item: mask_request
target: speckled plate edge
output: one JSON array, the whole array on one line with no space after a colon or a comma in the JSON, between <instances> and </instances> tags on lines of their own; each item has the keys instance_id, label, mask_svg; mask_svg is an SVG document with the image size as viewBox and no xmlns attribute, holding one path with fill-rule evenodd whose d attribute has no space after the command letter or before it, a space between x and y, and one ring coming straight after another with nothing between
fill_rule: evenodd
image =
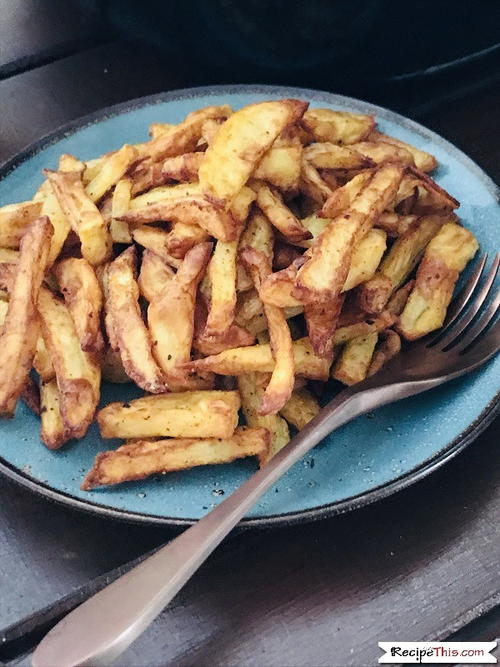
<instances>
[{"instance_id":1,"label":"speckled plate edge","mask_svg":"<svg viewBox=\"0 0 500 667\"><path fill-rule=\"evenodd\" d=\"M441 145L477 177L499 202L500 190L489 176L467 155L439 135L419 124L397 113L361 100L332 93L310 89L264 85L219 85L215 86L181 89L147 96L111 106L75 120L43 136L0 166L0 180L43 149L85 127L135 109L171 101L206 96L238 93L309 97L316 102L322 100L331 105L339 103L345 106L362 104L365 112L406 127L435 144ZM261 518L250 518L241 520L240 527L264 527L285 525L316 520L352 511L387 497L417 482L442 466L462 451L488 427L500 412L500 391L470 426L432 457L410 471L389 482L347 499L296 512L284 513ZM195 523L196 519L157 516L117 509L104 505L78 499L68 494L57 491L23 473L0 457L0 472L21 485L51 500L80 510L99 515L138 523L157 524L168 526L186 526Z\"/></svg>"}]
</instances>

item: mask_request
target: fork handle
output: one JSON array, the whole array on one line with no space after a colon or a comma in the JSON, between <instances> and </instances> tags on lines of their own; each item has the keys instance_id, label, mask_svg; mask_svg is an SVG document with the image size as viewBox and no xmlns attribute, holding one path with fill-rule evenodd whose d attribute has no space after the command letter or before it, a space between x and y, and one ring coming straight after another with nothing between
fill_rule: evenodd
<instances>
[{"instance_id":1,"label":"fork handle","mask_svg":"<svg viewBox=\"0 0 500 667\"><path fill-rule=\"evenodd\" d=\"M223 539L255 503L288 469L331 432L361 414L381 405L424 390L441 382L434 380L418 389L398 385L370 387L371 379L354 387L343 390L297 435L263 467L214 509L196 523L150 557L79 606L55 626L41 642L34 653L32 663L34 667L73 667L79 665L107 665L122 653L147 627L172 599Z\"/></svg>"}]
</instances>

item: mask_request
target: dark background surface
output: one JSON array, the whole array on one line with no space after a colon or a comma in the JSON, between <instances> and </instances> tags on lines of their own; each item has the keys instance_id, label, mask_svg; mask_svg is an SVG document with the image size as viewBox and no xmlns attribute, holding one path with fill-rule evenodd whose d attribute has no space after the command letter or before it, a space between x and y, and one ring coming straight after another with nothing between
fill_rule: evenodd
<instances>
[{"instance_id":1,"label":"dark background surface","mask_svg":"<svg viewBox=\"0 0 500 667\"><path fill-rule=\"evenodd\" d=\"M120 665L150 666L155 665L374 665L380 653L377 641L443 639L457 633L456 638L485 640L500 635L500 598L498 513L500 508L498 434L498 421L451 463L417 485L370 507L317 523L235 534L213 555L174 602L119 661ZM108 105L147 94L203 83L269 82L271 75L225 72L173 56L158 43L149 45L104 13L110 5L58 1L0 0L0 161L61 124ZM0 660L19 665L30 664L26 652L38 634L28 634L102 584L100 577L171 538L175 531L104 520L55 505L3 479L0 483L0 636L7 640L0 649ZM499 183L500 178L498 110L500 103L500 71L496 49L459 65L397 80L392 78L369 84L362 77L342 86L326 67L315 85L333 92L352 94L400 111L442 134L476 160ZM310 86L312 82L295 74L292 81L283 76L278 81Z\"/></svg>"}]
</instances>

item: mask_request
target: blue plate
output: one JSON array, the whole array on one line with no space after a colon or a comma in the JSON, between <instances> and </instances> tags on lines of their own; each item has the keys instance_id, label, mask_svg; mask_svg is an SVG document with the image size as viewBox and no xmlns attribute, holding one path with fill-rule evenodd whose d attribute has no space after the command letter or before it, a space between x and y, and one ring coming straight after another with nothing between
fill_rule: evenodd
<instances>
[{"instance_id":1,"label":"blue plate","mask_svg":"<svg viewBox=\"0 0 500 667\"><path fill-rule=\"evenodd\" d=\"M295 467L254 507L244 522L255 525L287 523L298 519L309 520L351 510L388 495L420 479L463 449L492 419L498 407L500 358L468 377L362 417L336 431ZM235 108L266 99L293 97L303 99L316 106L374 114L382 131L434 153L441 165L435 175L437 181L462 202L459 212L466 226L477 235L483 251L495 252L498 247L500 212L498 189L483 171L459 150L429 130L390 111L354 99L312 90L258 86L194 88L157 95L115 106L79 120L47 136L6 164L0 172L0 205L30 199L42 180L42 167L56 168L59 154L68 152L87 160L124 144L145 141L150 122L178 123L188 112L207 105L228 103ZM91 492L80 491L79 485L97 453L116 444L102 441L94 425L84 439L55 452L47 450L39 441L39 420L20 403L15 419L0 423L0 470L24 485L58 501L104 515L154 523L187 524L199 518L246 479L256 468L252 460L179 472ZM102 404L115 400L126 400L140 393L131 386L105 385Z\"/></svg>"}]
</instances>

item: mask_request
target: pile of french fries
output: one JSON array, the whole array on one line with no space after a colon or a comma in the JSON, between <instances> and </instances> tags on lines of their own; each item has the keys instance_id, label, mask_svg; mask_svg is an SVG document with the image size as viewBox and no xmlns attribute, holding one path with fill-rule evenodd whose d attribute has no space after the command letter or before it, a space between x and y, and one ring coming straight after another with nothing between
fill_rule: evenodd
<instances>
[{"instance_id":1,"label":"pile of french fries","mask_svg":"<svg viewBox=\"0 0 500 667\"><path fill-rule=\"evenodd\" d=\"M255 104L234 112L229 106L212 106L190 113L179 125L152 124L149 141L84 161L62 154L57 171L44 170L45 180L32 200L0 207L0 413L11 417L21 396L41 418L41 441L54 450L73 438L82 438L96 416L103 438L124 438L124 445L98 455L81 488L85 489L144 478L149 475L256 456L262 465L290 440L290 426L300 430L319 412L318 383L333 379L351 386L376 372L401 350L402 340L412 341L442 326L458 275L479 248L475 237L460 224L454 210L460 205L427 174L438 165L432 155L377 131L372 116L309 107L304 101L286 99ZM98 410L101 382L135 382L145 395L128 403L115 402Z\"/></svg>"}]
</instances>

